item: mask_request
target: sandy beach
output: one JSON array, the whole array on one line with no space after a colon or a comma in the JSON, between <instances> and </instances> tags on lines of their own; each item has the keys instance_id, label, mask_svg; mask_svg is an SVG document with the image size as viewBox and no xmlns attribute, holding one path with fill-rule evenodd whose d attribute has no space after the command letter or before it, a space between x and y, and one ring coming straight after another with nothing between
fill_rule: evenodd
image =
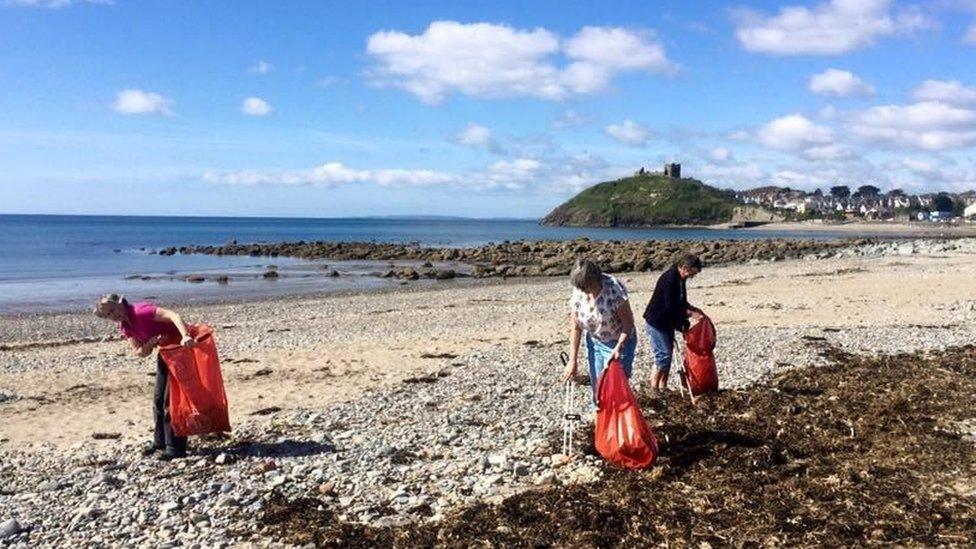
<instances>
[{"instance_id":1,"label":"sandy beach","mask_svg":"<svg viewBox=\"0 0 976 549\"><path fill-rule=\"evenodd\" d=\"M566 348L568 283L563 277L400 289L381 293L214 304L180 309L187 321L211 323L216 329L235 431L230 439L196 441L197 455L176 465L173 481L159 482L167 469L138 456L137 446L149 440L153 362L130 357L113 326L81 313L0 317L0 520L10 513L33 527L32 542L102 539L138 545L197 542L218 547L232 543L234 529L247 528L246 515L261 511L271 490L294 498L310 494L332 499L345 520L384 525L437 520L452 510L477 501L497 501L511 493L552 482L592 482L605 474L593 455L554 468L550 438L558 431L561 400L557 354ZM714 318L720 338L716 353L722 387L747 387L785 369L825 363L808 342L823 340L850 352L873 354L944 348L976 342L976 239L945 242L920 241L837 254L831 258L760 262L707 269L689 285L689 299ZM637 317L643 311L659 271L623 274ZM642 333L633 382L639 387L648 375L648 354ZM651 416L654 426L666 429L668 418ZM127 502L125 506L108 505L109 496ZM118 438L94 441L96 432Z\"/></svg>"}]
</instances>

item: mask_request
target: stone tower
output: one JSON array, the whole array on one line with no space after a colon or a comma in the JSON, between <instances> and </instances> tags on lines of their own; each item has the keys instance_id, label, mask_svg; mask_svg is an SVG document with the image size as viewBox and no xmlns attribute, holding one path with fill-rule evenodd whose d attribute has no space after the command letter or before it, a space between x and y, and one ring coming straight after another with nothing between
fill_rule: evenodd
<instances>
[{"instance_id":1,"label":"stone tower","mask_svg":"<svg viewBox=\"0 0 976 549\"><path fill-rule=\"evenodd\" d=\"M664 166L664 176L671 178L681 178L681 165L678 163L666 163Z\"/></svg>"}]
</instances>

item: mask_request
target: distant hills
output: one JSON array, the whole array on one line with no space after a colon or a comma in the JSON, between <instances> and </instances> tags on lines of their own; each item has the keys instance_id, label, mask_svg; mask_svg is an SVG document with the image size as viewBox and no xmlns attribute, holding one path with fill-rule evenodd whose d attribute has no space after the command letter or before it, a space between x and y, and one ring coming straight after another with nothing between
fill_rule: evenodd
<instances>
[{"instance_id":1,"label":"distant hills","mask_svg":"<svg viewBox=\"0 0 976 549\"><path fill-rule=\"evenodd\" d=\"M635 227L677 225L713 225L741 220L770 221L774 218L762 208L755 206L744 206L736 197L734 192L717 189L693 178L671 178L658 173L646 173L598 184L586 189L556 208L541 220L542 225L553 226Z\"/></svg>"}]
</instances>

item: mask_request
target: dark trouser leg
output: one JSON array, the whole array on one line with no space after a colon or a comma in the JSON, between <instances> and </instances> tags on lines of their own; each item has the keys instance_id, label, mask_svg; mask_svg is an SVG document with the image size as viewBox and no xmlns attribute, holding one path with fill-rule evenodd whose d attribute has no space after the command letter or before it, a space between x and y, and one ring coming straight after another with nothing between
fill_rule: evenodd
<instances>
[{"instance_id":1,"label":"dark trouser leg","mask_svg":"<svg viewBox=\"0 0 976 549\"><path fill-rule=\"evenodd\" d=\"M157 361L156 400L154 409L155 425L155 442L158 448L164 447L173 452L185 453L187 446L187 438L177 436L173 433L169 405L169 375L168 370L162 358L158 356Z\"/></svg>"}]
</instances>

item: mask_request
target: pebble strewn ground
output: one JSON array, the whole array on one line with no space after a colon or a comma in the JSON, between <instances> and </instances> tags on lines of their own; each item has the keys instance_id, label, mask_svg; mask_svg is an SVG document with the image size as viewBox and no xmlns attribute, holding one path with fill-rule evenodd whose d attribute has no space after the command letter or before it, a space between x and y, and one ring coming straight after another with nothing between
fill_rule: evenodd
<instances>
[{"instance_id":1,"label":"pebble strewn ground","mask_svg":"<svg viewBox=\"0 0 976 549\"><path fill-rule=\"evenodd\" d=\"M327 408L269 411L270 422L238 417L233 434L225 439L197 440L192 457L168 465L139 455L139 447L119 442L108 450L93 451L90 445L80 443L67 452L38 453L0 445L0 544L22 547L85 545L160 547L226 547L234 544L239 535L257 530L254 519L274 492L290 497L311 496L330 502L346 520L380 525L439 520L446 512L475 501L493 501L538 484L591 482L603 476L602 463L580 456L568 462L558 451L563 391L557 354L566 347L562 338L531 343L515 342L438 361L428 373ZM815 366L824 362L810 342L827 342L856 353L893 353L921 349L937 349L973 343L976 332L976 300L961 300L940 306L939 317L924 325L857 326L838 329L819 326L720 326L718 355L719 373L724 388L746 387L783 368ZM976 252L976 240L951 243L874 244L841 253L845 256L901 255ZM640 385L648 373L646 341L641 337L633 383ZM587 409L588 388L581 386L576 398L580 412ZM666 435L668 418L651 414L650 421ZM267 334L278 345L288 345L294 334ZM0 394L0 404L18 395Z\"/></svg>"}]
</instances>

